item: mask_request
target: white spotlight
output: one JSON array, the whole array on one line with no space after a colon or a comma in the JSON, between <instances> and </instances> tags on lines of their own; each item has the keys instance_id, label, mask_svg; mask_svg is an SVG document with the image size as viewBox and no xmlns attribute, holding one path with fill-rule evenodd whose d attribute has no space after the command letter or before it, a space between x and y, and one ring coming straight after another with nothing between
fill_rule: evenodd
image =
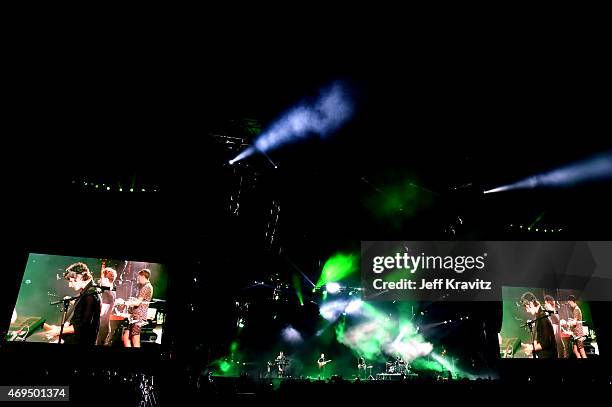
<instances>
[{"instance_id":1,"label":"white spotlight","mask_svg":"<svg viewBox=\"0 0 612 407\"><path fill-rule=\"evenodd\" d=\"M326 291L330 294L334 294L339 292L341 287L340 286L338 283L334 282L331 282L326 284Z\"/></svg>"}]
</instances>

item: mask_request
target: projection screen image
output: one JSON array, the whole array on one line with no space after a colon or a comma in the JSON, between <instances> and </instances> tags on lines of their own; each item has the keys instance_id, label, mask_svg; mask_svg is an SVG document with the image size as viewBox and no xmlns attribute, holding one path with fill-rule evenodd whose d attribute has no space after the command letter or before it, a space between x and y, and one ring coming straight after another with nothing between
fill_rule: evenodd
<instances>
[{"instance_id":1,"label":"projection screen image","mask_svg":"<svg viewBox=\"0 0 612 407\"><path fill-rule=\"evenodd\" d=\"M166 301L167 279L166 268L162 264L138 261L64 256L30 253L5 341L34 342L121 347L157 346L161 344L166 317Z\"/></svg>"}]
</instances>

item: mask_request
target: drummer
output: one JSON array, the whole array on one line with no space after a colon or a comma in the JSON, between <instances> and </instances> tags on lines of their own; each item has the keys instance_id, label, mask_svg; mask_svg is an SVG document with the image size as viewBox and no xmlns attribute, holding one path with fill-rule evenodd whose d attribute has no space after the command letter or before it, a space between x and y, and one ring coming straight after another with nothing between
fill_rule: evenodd
<instances>
[{"instance_id":1,"label":"drummer","mask_svg":"<svg viewBox=\"0 0 612 407\"><path fill-rule=\"evenodd\" d=\"M395 364L396 368L396 373L404 373L406 369L406 362L402 359L401 355L398 355L396 358Z\"/></svg>"},{"instance_id":2,"label":"drummer","mask_svg":"<svg viewBox=\"0 0 612 407\"><path fill-rule=\"evenodd\" d=\"M389 356L389 357L386 363L386 369L387 373L395 373L395 359L393 356Z\"/></svg>"}]
</instances>

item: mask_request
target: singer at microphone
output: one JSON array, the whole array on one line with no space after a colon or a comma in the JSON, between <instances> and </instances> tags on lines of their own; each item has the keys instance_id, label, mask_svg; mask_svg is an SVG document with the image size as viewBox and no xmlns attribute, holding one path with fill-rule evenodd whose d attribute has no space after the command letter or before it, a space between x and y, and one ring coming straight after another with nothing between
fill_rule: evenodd
<instances>
[{"instance_id":1,"label":"singer at microphone","mask_svg":"<svg viewBox=\"0 0 612 407\"><path fill-rule=\"evenodd\" d=\"M535 318L528 322L532 336L531 343L522 344L523 351L528 355L534 356L538 358L558 358L554 329L551 322L549 312L545 312L545 308L542 307L536 296L530 292L526 292L521 297L521 302L526 312Z\"/></svg>"},{"instance_id":2,"label":"singer at microphone","mask_svg":"<svg viewBox=\"0 0 612 407\"><path fill-rule=\"evenodd\" d=\"M85 263L79 262L67 267L63 277L68 281L68 286L79 294L74 298L76 300L68 313L72 315L66 319L64 326L49 325L45 328L49 337L56 337L60 343L85 345L95 345L100 323L101 300L88 267Z\"/></svg>"}]
</instances>

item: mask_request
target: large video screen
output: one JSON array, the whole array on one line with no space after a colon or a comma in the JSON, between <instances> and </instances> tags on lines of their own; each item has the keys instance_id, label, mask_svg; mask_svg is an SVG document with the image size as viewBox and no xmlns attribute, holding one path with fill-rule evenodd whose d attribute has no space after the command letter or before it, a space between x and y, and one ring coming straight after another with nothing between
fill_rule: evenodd
<instances>
[{"instance_id":1,"label":"large video screen","mask_svg":"<svg viewBox=\"0 0 612 407\"><path fill-rule=\"evenodd\" d=\"M161 345L166 317L167 272L163 264L126 260L87 258L33 253L29 256L5 341L36 342L115 347L137 347L156 346Z\"/></svg>"},{"instance_id":2,"label":"large video screen","mask_svg":"<svg viewBox=\"0 0 612 407\"><path fill-rule=\"evenodd\" d=\"M510 287L502 287L503 303L503 322L499 338L501 358L539 358L543 359L558 358L562 359L595 357L599 355L596 332L588 302L580 301L580 291L568 289L553 289Z\"/></svg>"}]
</instances>

